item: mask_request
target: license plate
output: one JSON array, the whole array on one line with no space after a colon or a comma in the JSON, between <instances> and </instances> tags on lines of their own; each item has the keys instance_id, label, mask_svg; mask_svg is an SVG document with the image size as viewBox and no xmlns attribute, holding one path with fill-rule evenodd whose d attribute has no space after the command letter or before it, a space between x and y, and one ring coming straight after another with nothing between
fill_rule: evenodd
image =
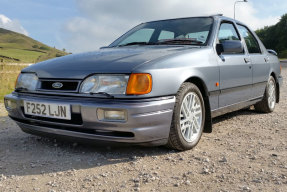
<instances>
[{"instance_id":1,"label":"license plate","mask_svg":"<svg viewBox=\"0 0 287 192\"><path fill-rule=\"evenodd\" d=\"M24 101L24 113L28 115L30 115L44 117L59 119L71 120L71 112L70 105L64 104L48 103L29 101Z\"/></svg>"}]
</instances>

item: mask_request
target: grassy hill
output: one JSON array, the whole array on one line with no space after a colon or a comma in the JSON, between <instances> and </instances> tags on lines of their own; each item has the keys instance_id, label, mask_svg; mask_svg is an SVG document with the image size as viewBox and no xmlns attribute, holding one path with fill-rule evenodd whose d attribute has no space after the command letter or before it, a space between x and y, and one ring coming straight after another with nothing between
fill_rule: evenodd
<instances>
[{"instance_id":1,"label":"grassy hill","mask_svg":"<svg viewBox=\"0 0 287 192\"><path fill-rule=\"evenodd\" d=\"M48 46L33 39L24 35L14 32L0 28L0 103L2 102L5 95L10 93L14 90L15 82L20 70L28 66L27 64L35 63L41 61L56 57L59 57L67 54L67 53Z\"/></svg>"},{"instance_id":2,"label":"grassy hill","mask_svg":"<svg viewBox=\"0 0 287 192\"><path fill-rule=\"evenodd\" d=\"M46 60L51 58L58 57L62 56L67 54L67 53L48 46L33 39L24 35L4 29L0 28L0 63L34 63Z\"/></svg>"}]
</instances>

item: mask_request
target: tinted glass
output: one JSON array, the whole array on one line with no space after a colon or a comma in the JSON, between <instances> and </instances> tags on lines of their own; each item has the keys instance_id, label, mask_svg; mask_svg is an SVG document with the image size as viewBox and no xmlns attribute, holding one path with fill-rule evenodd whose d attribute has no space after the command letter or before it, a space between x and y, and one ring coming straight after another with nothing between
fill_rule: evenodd
<instances>
[{"instance_id":1,"label":"tinted glass","mask_svg":"<svg viewBox=\"0 0 287 192\"><path fill-rule=\"evenodd\" d=\"M247 47L248 48L248 52L252 54L253 53L261 53L261 50L259 45L256 39L253 35L246 27L239 25L238 24L238 28L240 33L244 39Z\"/></svg>"},{"instance_id":2,"label":"tinted glass","mask_svg":"<svg viewBox=\"0 0 287 192\"><path fill-rule=\"evenodd\" d=\"M136 42L134 41L143 42L149 42L154 31L154 29L144 28L146 29L141 29L132 34L120 43L120 45L125 44L131 42Z\"/></svg>"},{"instance_id":3,"label":"tinted glass","mask_svg":"<svg viewBox=\"0 0 287 192\"><path fill-rule=\"evenodd\" d=\"M213 22L213 18L205 17L207 18L189 18L169 20L160 21L152 22L145 23L138 26L131 30L111 44L110 46L114 46L125 45L131 43L137 42L152 43L157 43L163 40L179 40L177 39L186 40L191 40L187 42L195 45L203 45L207 42L209 34L211 30ZM179 41L175 43L181 44L181 42Z\"/></svg>"},{"instance_id":4,"label":"tinted glass","mask_svg":"<svg viewBox=\"0 0 287 192\"><path fill-rule=\"evenodd\" d=\"M220 27L219 33L218 35L218 39L220 43L221 43L226 40L240 40L239 36L235 29L234 25L230 23L222 23Z\"/></svg>"},{"instance_id":5,"label":"tinted glass","mask_svg":"<svg viewBox=\"0 0 287 192\"><path fill-rule=\"evenodd\" d=\"M167 31L163 30L163 32L162 30L159 36L158 40L170 39L174 38L175 35L174 32Z\"/></svg>"}]
</instances>

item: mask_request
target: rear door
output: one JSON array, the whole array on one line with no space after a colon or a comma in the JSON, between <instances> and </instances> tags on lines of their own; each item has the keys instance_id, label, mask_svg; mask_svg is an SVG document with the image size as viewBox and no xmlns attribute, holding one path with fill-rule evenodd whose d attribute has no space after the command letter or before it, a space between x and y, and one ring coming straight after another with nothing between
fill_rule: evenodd
<instances>
[{"instance_id":1,"label":"rear door","mask_svg":"<svg viewBox=\"0 0 287 192\"><path fill-rule=\"evenodd\" d=\"M245 26L238 24L238 29L241 35L244 40L249 53L252 64L253 71L253 80L252 97L255 98L261 97L263 96L269 75L270 68L269 59L264 49L263 51L258 41L251 31Z\"/></svg>"},{"instance_id":2,"label":"rear door","mask_svg":"<svg viewBox=\"0 0 287 192\"><path fill-rule=\"evenodd\" d=\"M245 51L241 53L229 54L221 54L221 59L219 63L220 69L220 87L219 104L219 108L232 105L240 102L249 100L251 98L252 88L252 68L249 56ZM241 40L240 36L233 22L222 22L218 34L218 38L219 44L226 40Z\"/></svg>"}]
</instances>

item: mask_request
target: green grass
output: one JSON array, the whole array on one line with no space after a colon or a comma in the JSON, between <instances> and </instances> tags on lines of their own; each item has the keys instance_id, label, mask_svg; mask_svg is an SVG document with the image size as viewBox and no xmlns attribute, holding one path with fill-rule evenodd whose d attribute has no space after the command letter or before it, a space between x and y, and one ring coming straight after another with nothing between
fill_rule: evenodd
<instances>
[{"instance_id":1,"label":"green grass","mask_svg":"<svg viewBox=\"0 0 287 192\"><path fill-rule=\"evenodd\" d=\"M10 48L14 49L19 47L20 46L16 43L0 43L0 47Z\"/></svg>"},{"instance_id":2,"label":"green grass","mask_svg":"<svg viewBox=\"0 0 287 192\"><path fill-rule=\"evenodd\" d=\"M22 66L16 65L10 65L8 66L4 64L0 64L0 103L2 103L5 95L9 94L10 93L14 90L15 84L16 79L19 73L22 69L26 67L27 66L20 65ZM8 72L13 72L11 73L6 73Z\"/></svg>"},{"instance_id":3,"label":"green grass","mask_svg":"<svg viewBox=\"0 0 287 192\"><path fill-rule=\"evenodd\" d=\"M31 38L24 35L7 30L0 28L0 64L9 62L16 63L14 62L21 63L33 63L43 61L52 58L67 55L67 53L65 52L48 46Z\"/></svg>"},{"instance_id":4,"label":"green grass","mask_svg":"<svg viewBox=\"0 0 287 192\"><path fill-rule=\"evenodd\" d=\"M4 48L6 49L0 49L0 57L3 56L13 58L18 60L22 63L33 63L37 62L38 58L43 55L45 55L45 53L38 52L34 51L25 50L17 49L8 49Z\"/></svg>"},{"instance_id":5,"label":"green grass","mask_svg":"<svg viewBox=\"0 0 287 192\"><path fill-rule=\"evenodd\" d=\"M16 79L19 73L25 66L21 65L8 65L4 63L34 63L61 56L67 55L67 53L54 48L48 46L31 38L21 34L4 29L0 28L0 102L3 102L4 95L11 93L14 89Z\"/></svg>"}]
</instances>

